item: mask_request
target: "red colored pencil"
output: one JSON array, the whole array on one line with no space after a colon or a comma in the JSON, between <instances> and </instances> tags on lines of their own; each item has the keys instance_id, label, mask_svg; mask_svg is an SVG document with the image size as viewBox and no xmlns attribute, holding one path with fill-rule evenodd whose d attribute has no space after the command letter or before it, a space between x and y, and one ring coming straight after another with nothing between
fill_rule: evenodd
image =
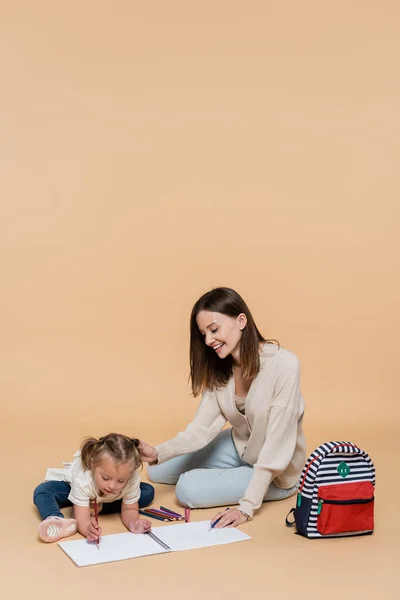
<instances>
[{"instance_id":1,"label":"red colored pencil","mask_svg":"<svg viewBox=\"0 0 400 600\"><path fill-rule=\"evenodd\" d=\"M98 519L98 511L97 500L95 497L94 502L94 504L95 518L97 526L97 528L99 524ZM97 547L98 551L99 549L99 536L96 543Z\"/></svg>"},{"instance_id":2,"label":"red colored pencil","mask_svg":"<svg viewBox=\"0 0 400 600\"><path fill-rule=\"evenodd\" d=\"M176 520L176 518L171 515L168 514L163 512L156 509L148 508L149 509L145 509L145 511L159 516L162 517L163 517L168 520Z\"/></svg>"}]
</instances>

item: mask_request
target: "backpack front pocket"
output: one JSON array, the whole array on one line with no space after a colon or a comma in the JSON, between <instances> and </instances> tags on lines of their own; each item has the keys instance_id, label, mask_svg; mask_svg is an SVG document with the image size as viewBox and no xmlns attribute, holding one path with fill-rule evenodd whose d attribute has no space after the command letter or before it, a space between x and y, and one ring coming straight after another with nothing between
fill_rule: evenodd
<instances>
[{"instance_id":1,"label":"backpack front pocket","mask_svg":"<svg viewBox=\"0 0 400 600\"><path fill-rule=\"evenodd\" d=\"M318 532L323 535L333 535L343 533L361 532L372 531L374 528L374 488L371 482L366 481L364 482L357 482L320 486L318 492L318 505L317 528Z\"/></svg>"}]
</instances>

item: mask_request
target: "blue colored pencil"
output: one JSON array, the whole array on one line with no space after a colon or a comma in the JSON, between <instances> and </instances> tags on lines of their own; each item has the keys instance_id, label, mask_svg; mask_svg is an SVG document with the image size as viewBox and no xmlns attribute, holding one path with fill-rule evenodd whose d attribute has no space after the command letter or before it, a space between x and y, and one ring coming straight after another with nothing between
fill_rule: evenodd
<instances>
[{"instance_id":1,"label":"blue colored pencil","mask_svg":"<svg viewBox=\"0 0 400 600\"><path fill-rule=\"evenodd\" d=\"M222 516L218 518L215 522L210 525L209 531L214 528L217 523L219 522L223 515L220 515ZM229 508L228 506L225 510L225 512L229 510Z\"/></svg>"}]
</instances>

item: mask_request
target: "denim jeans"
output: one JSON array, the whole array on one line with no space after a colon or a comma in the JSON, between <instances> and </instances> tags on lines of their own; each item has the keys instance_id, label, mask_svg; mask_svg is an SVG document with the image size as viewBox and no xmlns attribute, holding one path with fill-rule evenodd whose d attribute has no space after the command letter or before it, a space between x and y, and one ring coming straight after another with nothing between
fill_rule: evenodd
<instances>
[{"instance_id":1,"label":"denim jeans","mask_svg":"<svg viewBox=\"0 0 400 600\"><path fill-rule=\"evenodd\" d=\"M62 481L47 481L38 485L34 491L33 500L43 520L50 516L55 516L64 517L60 508L71 507L72 503L67 499L71 488L70 484ZM141 493L139 501L139 509L147 506L153 501L154 495L154 487L146 483L140 483L140 489ZM101 514L111 514L121 512L122 499L103 504Z\"/></svg>"},{"instance_id":2,"label":"denim jeans","mask_svg":"<svg viewBox=\"0 0 400 600\"><path fill-rule=\"evenodd\" d=\"M253 467L242 460L238 454L232 438L232 429L225 429L219 433L215 439L203 449L174 458L160 465L148 466L148 478L155 483L176 484L175 494L180 503L191 508L203 508L238 504L239 500L243 497L253 473ZM297 486L287 489L278 488L272 481L265 496L264 501L282 500L294 494L297 490Z\"/></svg>"}]
</instances>

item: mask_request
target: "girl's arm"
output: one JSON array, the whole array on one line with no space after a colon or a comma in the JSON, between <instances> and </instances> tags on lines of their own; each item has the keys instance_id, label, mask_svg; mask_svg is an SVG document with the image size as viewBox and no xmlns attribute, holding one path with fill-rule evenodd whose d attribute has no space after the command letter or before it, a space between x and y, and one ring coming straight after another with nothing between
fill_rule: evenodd
<instances>
[{"instance_id":1,"label":"girl's arm","mask_svg":"<svg viewBox=\"0 0 400 600\"><path fill-rule=\"evenodd\" d=\"M83 506L73 505L74 517L77 521L78 525L78 531L89 541L98 541L101 535L102 530L92 518L91 520L89 506Z\"/></svg>"},{"instance_id":2,"label":"girl's arm","mask_svg":"<svg viewBox=\"0 0 400 600\"><path fill-rule=\"evenodd\" d=\"M133 533L145 533L151 530L151 522L146 519L139 519L139 507L137 502L132 504L126 504L122 501L121 514L121 518L123 523L128 530Z\"/></svg>"}]
</instances>

